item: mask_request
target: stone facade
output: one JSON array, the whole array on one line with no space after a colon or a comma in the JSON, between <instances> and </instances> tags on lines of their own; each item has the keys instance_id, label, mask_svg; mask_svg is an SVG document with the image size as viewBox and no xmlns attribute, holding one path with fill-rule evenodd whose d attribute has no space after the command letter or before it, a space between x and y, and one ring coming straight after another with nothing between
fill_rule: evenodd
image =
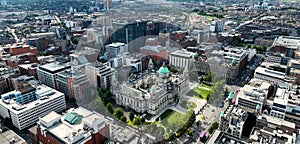
<instances>
[{"instance_id":1,"label":"stone facade","mask_svg":"<svg viewBox=\"0 0 300 144\"><path fill-rule=\"evenodd\" d=\"M181 93L185 92L188 88L188 78L189 73L187 67L184 71L183 75L174 75L169 71L167 67L162 66L158 71L155 71L150 69L143 73L130 77L128 82L122 83L118 83L115 77L112 78L112 83L111 90L115 98L117 104L130 108L140 113L148 113L154 115L158 113L162 110L169 106L177 104L181 95Z\"/></svg>"}]
</instances>

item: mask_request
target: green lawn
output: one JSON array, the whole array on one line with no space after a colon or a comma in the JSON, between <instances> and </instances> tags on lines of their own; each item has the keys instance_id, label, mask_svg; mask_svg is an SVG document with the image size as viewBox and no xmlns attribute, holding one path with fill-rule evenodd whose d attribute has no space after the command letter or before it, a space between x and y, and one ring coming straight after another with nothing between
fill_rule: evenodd
<instances>
[{"instance_id":1,"label":"green lawn","mask_svg":"<svg viewBox=\"0 0 300 144\"><path fill-rule=\"evenodd\" d=\"M207 88L211 89L212 86L205 84L201 84L198 86Z\"/></svg>"},{"instance_id":2,"label":"green lawn","mask_svg":"<svg viewBox=\"0 0 300 144\"><path fill-rule=\"evenodd\" d=\"M189 96L197 98L201 98L206 100L210 97L209 96L211 90L207 90L203 88L195 88L191 90L186 94Z\"/></svg>"},{"instance_id":3,"label":"green lawn","mask_svg":"<svg viewBox=\"0 0 300 144\"><path fill-rule=\"evenodd\" d=\"M137 125L134 125L133 121L129 120L127 120L127 124L134 128L137 128Z\"/></svg>"},{"instance_id":4,"label":"green lawn","mask_svg":"<svg viewBox=\"0 0 300 144\"><path fill-rule=\"evenodd\" d=\"M160 122L167 130L171 129L175 130L176 129L178 130L180 128L187 122L189 118L192 113L192 111L188 111L188 112L184 114L171 110L167 109L169 110L167 110L162 114L161 114L160 118L161 116L161 122Z\"/></svg>"},{"instance_id":5,"label":"green lawn","mask_svg":"<svg viewBox=\"0 0 300 144\"><path fill-rule=\"evenodd\" d=\"M182 107L186 109L193 109L197 107L196 103L195 103L191 101L184 101L180 104L181 106Z\"/></svg>"},{"instance_id":6,"label":"green lawn","mask_svg":"<svg viewBox=\"0 0 300 144\"><path fill-rule=\"evenodd\" d=\"M207 21L211 22L215 19L217 19L217 18L212 16L208 16L206 17Z\"/></svg>"}]
</instances>

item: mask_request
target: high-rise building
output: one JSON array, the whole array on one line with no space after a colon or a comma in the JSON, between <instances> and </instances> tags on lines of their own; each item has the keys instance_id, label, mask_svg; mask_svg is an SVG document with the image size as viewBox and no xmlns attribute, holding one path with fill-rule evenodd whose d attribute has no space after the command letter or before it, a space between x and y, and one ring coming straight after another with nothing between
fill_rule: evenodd
<instances>
[{"instance_id":1,"label":"high-rise building","mask_svg":"<svg viewBox=\"0 0 300 144\"><path fill-rule=\"evenodd\" d=\"M251 79L251 81L246 85L242 88L241 88L239 93L238 94L236 99L235 104L244 109L250 112L255 112L257 109L257 107L261 107L259 110L258 108L258 112L262 112L262 109L261 108L265 105L267 101L267 98L271 96L274 89L274 87L271 83L258 79Z\"/></svg>"},{"instance_id":2,"label":"high-rise building","mask_svg":"<svg viewBox=\"0 0 300 144\"><path fill-rule=\"evenodd\" d=\"M112 8L112 0L103 0L103 9L107 10L107 11L111 10L109 9Z\"/></svg>"},{"instance_id":3,"label":"high-rise building","mask_svg":"<svg viewBox=\"0 0 300 144\"><path fill-rule=\"evenodd\" d=\"M128 51L132 53L135 52L139 52L139 47L143 46L145 42L145 37L147 33L147 21L136 20L138 21L123 23L113 23L113 26L115 31L109 38L109 43L118 42L120 42L128 44Z\"/></svg>"},{"instance_id":4,"label":"high-rise building","mask_svg":"<svg viewBox=\"0 0 300 144\"><path fill-rule=\"evenodd\" d=\"M109 44L105 46L106 52L104 55L105 55L106 59L110 59L117 56L117 55L121 55L127 52L128 52L128 47L125 43L115 42L116 43Z\"/></svg>"},{"instance_id":5,"label":"high-rise building","mask_svg":"<svg viewBox=\"0 0 300 144\"><path fill-rule=\"evenodd\" d=\"M66 109L65 97L64 94L44 85L35 87L29 86L24 87L21 89L9 92L1 95L0 108L0 114L3 118L7 118L11 119L13 125L20 130L22 130L31 126L37 122L39 118L46 115L52 111L60 112Z\"/></svg>"},{"instance_id":6,"label":"high-rise building","mask_svg":"<svg viewBox=\"0 0 300 144\"><path fill-rule=\"evenodd\" d=\"M232 106L234 105L229 105L224 112L221 113L220 118L220 125L219 129L232 135L241 138L245 127L245 123L248 117L248 113L242 109Z\"/></svg>"},{"instance_id":7,"label":"high-rise building","mask_svg":"<svg viewBox=\"0 0 300 144\"><path fill-rule=\"evenodd\" d=\"M116 70L101 63L95 63L97 64L93 65L92 64L85 67L85 73L90 82L90 86L93 88L97 88L106 89L110 87L111 83L111 78L113 74L117 74Z\"/></svg>"},{"instance_id":8,"label":"high-rise building","mask_svg":"<svg viewBox=\"0 0 300 144\"><path fill-rule=\"evenodd\" d=\"M64 93L65 94L67 98L75 98L78 105L82 104L80 103L85 103L85 100L88 100L84 97L90 96L90 84L88 79L86 75L82 72L78 70L68 69L58 73L56 77L56 80L57 90Z\"/></svg>"},{"instance_id":9,"label":"high-rise building","mask_svg":"<svg viewBox=\"0 0 300 144\"><path fill-rule=\"evenodd\" d=\"M210 29L212 32L221 32L225 29L224 28L225 21L221 20L215 20L211 22Z\"/></svg>"},{"instance_id":10,"label":"high-rise building","mask_svg":"<svg viewBox=\"0 0 300 144\"><path fill-rule=\"evenodd\" d=\"M270 50L274 52L280 53L287 57L294 58L299 58L300 54L300 37L284 36L280 36L274 40L273 45L272 45Z\"/></svg>"},{"instance_id":11,"label":"high-rise building","mask_svg":"<svg viewBox=\"0 0 300 144\"><path fill-rule=\"evenodd\" d=\"M72 66L69 66L63 63L57 62L52 62L54 63L50 63L43 65L39 66L37 70L38 79L39 79L41 83L46 85L50 87L55 89L57 88L56 83L56 78L58 73L64 71L64 70L69 68Z\"/></svg>"}]
</instances>

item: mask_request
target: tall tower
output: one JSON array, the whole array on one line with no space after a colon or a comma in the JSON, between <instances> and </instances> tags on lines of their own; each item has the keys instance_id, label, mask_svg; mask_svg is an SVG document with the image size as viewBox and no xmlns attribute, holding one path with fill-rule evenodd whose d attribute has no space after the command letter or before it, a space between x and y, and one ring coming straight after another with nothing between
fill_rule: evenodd
<instances>
[{"instance_id":1,"label":"tall tower","mask_svg":"<svg viewBox=\"0 0 300 144\"><path fill-rule=\"evenodd\" d=\"M112 6L112 0L103 0L103 8L108 11L109 11L109 10Z\"/></svg>"}]
</instances>

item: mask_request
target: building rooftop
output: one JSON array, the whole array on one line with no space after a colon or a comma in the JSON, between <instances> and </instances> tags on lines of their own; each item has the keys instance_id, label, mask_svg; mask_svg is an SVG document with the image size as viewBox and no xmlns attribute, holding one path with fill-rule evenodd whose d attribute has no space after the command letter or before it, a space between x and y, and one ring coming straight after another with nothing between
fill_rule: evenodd
<instances>
[{"instance_id":1,"label":"building rooftop","mask_svg":"<svg viewBox=\"0 0 300 144\"><path fill-rule=\"evenodd\" d=\"M98 113L90 111L82 107L80 107L76 109L69 109L67 113L63 115L55 114L57 113L53 112L41 118L39 122L38 122L43 130L48 130L50 135L53 135L58 138L60 142L71 143L79 143L87 140L91 138L91 133L96 132L101 128L105 126L105 125L111 120Z\"/></svg>"},{"instance_id":2,"label":"building rooftop","mask_svg":"<svg viewBox=\"0 0 300 144\"><path fill-rule=\"evenodd\" d=\"M126 46L126 44L124 43L119 42L116 42L109 44L104 47L111 47L116 48L124 46Z\"/></svg>"},{"instance_id":3,"label":"building rooftop","mask_svg":"<svg viewBox=\"0 0 300 144\"><path fill-rule=\"evenodd\" d=\"M53 63L43 64L45 65L40 65L40 66L39 68L46 71L51 72L59 71L63 70L68 67L71 67L67 65L69 64L65 64L60 62L51 62Z\"/></svg>"},{"instance_id":4,"label":"building rooftop","mask_svg":"<svg viewBox=\"0 0 300 144\"><path fill-rule=\"evenodd\" d=\"M170 53L170 55L179 56L179 57L188 58L193 58L194 54L195 53L184 50L177 50L175 51Z\"/></svg>"},{"instance_id":5,"label":"building rooftop","mask_svg":"<svg viewBox=\"0 0 300 144\"><path fill-rule=\"evenodd\" d=\"M225 133L219 130L215 130L211 137L206 141L206 144L246 144L248 143L239 138L235 136L231 135L227 133Z\"/></svg>"},{"instance_id":6,"label":"building rooftop","mask_svg":"<svg viewBox=\"0 0 300 144\"><path fill-rule=\"evenodd\" d=\"M296 129L296 124L288 121L277 118L267 115L261 115L256 118L259 120L265 119L268 123L279 125L281 125L295 129Z\"/></svg>"},{"instance_id":7,"label":"building rooftop","mask_svg":"<svg viewBox=\"0 0 300 144\"><path fill-rule=\"evenodd\" d=\"M274 78L280 79L284 80L285 78L285 73L272 70L271 70L267 68L261 67L257 67L255 71L255 73L257 73L267 76Z\"/></svg>"},{"instance_id":8,"label":"building rooftop","mask_svg":"<svg viewBox=\"0 0 300 144\"><path fill-rule=\"evenodd\" d=\"M49 100L55 99L59 97L64 96L64 94L51 88L44 85L41 85L35 88L31 87L31 91L35 91L36 99L37 100L35 100L23 105L15 101L14 99L10 98L10 95L18 95L22 92L15 90L1 95L2 101L1 99L0 104L8 109L12 112L17 113L15 114L21 113L25 111L29 110L37 106L42 103L48 103Z\"/></svg>"},{"instance_id":9,"label":"building rooftop","mask_svg":"<svg viewBox=\"0 0 300 144\"><path fill-rule=\"evenodd\" d=\"M10 143L17 144L27 144L26 141L14 132L12 130L8 130L2 133L0 133L0 143L3 144L12 144Z\"/></svg>"},{"instance_id":10,"label":"building rooftop","mask_svg":"<svg viewBox=\"0 0 300 144\"><path fill-rule=\"evenodd\" d=\"M140 50L146 50L150 51L159 52L163 50L167 50L166 49L165 47L158 45L160 46L153 46L147 45L142 47L141 46Z\"/></svg>"},{"instance_id":11,"label":"building rooftop","mask_svg":"<svg viewBox=\"0 0 300 144\"><path fill-rule=\"evenodd\" d=\"M52 112L45 116L39 119L41 120L45 123L48 123L60 117L61 117L61 115L56 113L57 112L52 111Z\"/></svg>"},{"instance_id":12,"label":"building rooftop","mask_svg":"<svg viewBox=\"0 0 300 144\"><path fill-rule=\"evenodd\" d=\"M281 46L285 46L289 48L298 49L300 48L300 37L286 36L281 36L279 37L274 40L273 46L279 45Z\"/></svg>"}]
</instances>

